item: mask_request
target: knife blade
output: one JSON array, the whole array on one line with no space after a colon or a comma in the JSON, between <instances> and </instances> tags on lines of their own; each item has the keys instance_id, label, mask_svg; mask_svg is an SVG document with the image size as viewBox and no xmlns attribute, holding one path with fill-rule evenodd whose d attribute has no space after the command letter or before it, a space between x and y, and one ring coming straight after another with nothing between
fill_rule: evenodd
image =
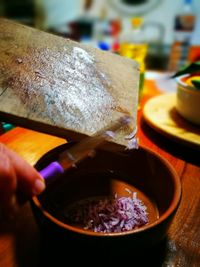
<instances>
[{"instance_id":1,"label":"knife blade","mask_svg":"<svg viewBox=\"0 0 200 267\"><path fill-rule=\"evenodd\" d=\"M91 151L92 152L100 145L105 141L111 138L121 129L127 125L133 120L132 117L128 116L125 116L121 117L117 120L110 126L105 128L97 133L93 136L89 137L87 137L78 143L66 150L60 154L57 161L52 162L46 167L39 172L42 177L44 178L46 183L47 183L53 180L57 176L61 174L68 169L74 166L82 160L87 157L91 155Z\"/></svg>"}]
</instances>

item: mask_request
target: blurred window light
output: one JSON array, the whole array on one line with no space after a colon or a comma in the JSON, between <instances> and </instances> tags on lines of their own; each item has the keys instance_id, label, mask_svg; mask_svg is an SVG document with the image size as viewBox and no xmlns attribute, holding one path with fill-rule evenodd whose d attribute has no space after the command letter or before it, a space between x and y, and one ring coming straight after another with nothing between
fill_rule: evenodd
<instances>
[{"instance_id":1,"label":"blurred window light","mask_svg":"<svg viewBox=\"0 0 200 267\"><path fill-rule=\"evenodd\" d=\"M36 4L37 16L41 17L36 19L38 20L36 21L40 21L40 28L53 28L58 27L64 24L66 24L74 20L75 20L82 15L84 8L84 0L75 0L71 1L61 0L35 0Z\"/></svg>"}]
</instances>

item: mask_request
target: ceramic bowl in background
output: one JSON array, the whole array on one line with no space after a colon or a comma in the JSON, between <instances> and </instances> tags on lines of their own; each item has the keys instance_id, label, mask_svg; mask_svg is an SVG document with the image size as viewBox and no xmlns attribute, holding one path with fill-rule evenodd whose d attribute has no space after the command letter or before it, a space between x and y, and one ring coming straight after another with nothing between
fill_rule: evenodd
<instances>
[{"instance_id":1,"label":"ceramic bowl in background","mask_svg":"<svg viewBox=\"0 0 200 267\"><path fill-rule=\"evenodd\" d=\"M195 89L192 85L188 85L186 82L187 78L188 80L189 75L185 75L181 76L176 79L177 83L177 93L176 108L179 114L188 121L198 125L200 125L200 90Z\"/></svg>"},{"instance_id":2,"label":"ceramic bowl in background","mask_svg":"<svg viewBox=\"0 0 200 267\"><path fill-rule=\"evenodd\" d=\"M147 248L159 243L166 236L167 231L179 205L181 194L181 186L179 178L172 166L163 158L158 154L144 147L141 147L135 150L113 151L98 149L95 157L86 159L78 164L77 168L73 168L62 175L58 179L48 186L43 194L32 199L32 207L33 211L42 233L49 237L56 237L57 244L65 244L61 246L74 247L75 250L86 248L90 251L95 248L95 252L107 248L112 249L117 252L118 249L132 250L137 249ZM114 233L98 233L68 224L65 220L65 211L67 206L85 198L117 194L120 196L127 196L128 191L137 192L138 196L144 203L147 207L149 219L149 223L137 229L124 232ZM51 162L57 159L60 153L69 147L74 143L69 143L56 148L49 152L40 159L36 165L37 170L41 170Z\"/></svg>"}]
</instances>

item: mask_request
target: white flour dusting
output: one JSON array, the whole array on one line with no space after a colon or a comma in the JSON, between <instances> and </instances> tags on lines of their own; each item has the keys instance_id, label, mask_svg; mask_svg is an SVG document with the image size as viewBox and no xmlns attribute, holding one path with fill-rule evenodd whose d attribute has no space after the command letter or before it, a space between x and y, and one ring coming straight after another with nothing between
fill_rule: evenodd
<instances>
[{"instance_id":1,"label":"white flour dusting","mask_svg":"<svg viewBox=\"0 0 200 267\"><path fill-rule=\"evenodd\" d=\"M78 47L74 47L69 54L69 49L59 52L52 51L48 49L39 53L35 51L35 56L31 64L32 78L30 83L30 71L28 76L19 77L15 82L20 84L21 90L15 92L21 99L28 110L29 117L39 117L41 120L47 118L51 121L51 123L57 126L91 134L99 130L111 121L112 118L111 113L116 104L113 98L108 92L107 88L111 86L109 78L97 68L94 57L86 51ZM26 63L28 68L28 58L25 58L21 64Z\"/></svg>"}]
</instances>

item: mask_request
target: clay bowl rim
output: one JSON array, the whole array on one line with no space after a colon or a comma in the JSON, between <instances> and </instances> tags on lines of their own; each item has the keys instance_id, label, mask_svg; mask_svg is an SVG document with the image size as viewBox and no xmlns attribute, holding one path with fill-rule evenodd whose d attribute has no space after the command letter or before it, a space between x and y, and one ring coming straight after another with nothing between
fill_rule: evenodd
<instances>
[{"instance_id":1,"label":"clay bowl rim","mask_svg":"<svg viewBox=\"0 0 200 267\"><path fill-rule=\"evenodd\" d=\"M172 201L171 201L170 205L167 209L158 219L151 223L138 228L138 229L126 231L125 232L109 233L104 233L94 232L90 230L87 230L70 225L63 222L56 218L48 212L44 210L37 196L34 196L32 199L33 204L35 205L46 218L52 222L57 226L65 230L73 232L78 234L82 234L87 236L104 237L116 237L129 235L133 234L137 234L150 230L155 227L161 224L162 223L175 212L179 205L181 198L182 193L182 189L181 182L177 173L170 163L164 158L159 154L144 146L140 145L139 149L141 149L148 153L157 158L167 167L170 172L173 179L174 188L175 190ZM40 158L40 159L47 154L47 153L53 151L51 150L50 150ZM59 147L61 146L57 146L53 150Z\"/></svg>"},{"instance_id":2,"label":"clay bowl rim","mask_svg":"<svg viewBox=\"0 0 200 267\"><path fill-rule=\"evenodd\" d=\"M180 90L181 90L191 95L197 96L196 95L200 96L198 95L200 95L200 90L195 89L195 87L190 85L186 84L184 80L188 77L190 77L190 74L186 74L182 75L176 78L177 85L177 89Z\"/></svg>"}]
</instances>

